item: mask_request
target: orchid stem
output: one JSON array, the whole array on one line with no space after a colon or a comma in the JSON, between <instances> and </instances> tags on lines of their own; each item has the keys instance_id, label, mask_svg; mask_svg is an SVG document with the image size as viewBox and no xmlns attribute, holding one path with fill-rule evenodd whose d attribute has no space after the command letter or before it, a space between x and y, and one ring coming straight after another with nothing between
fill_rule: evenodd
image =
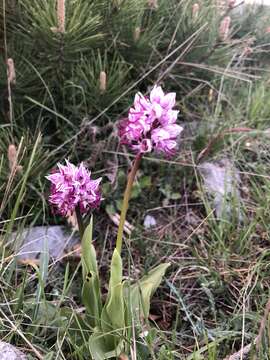
<instances>
[{"instance_id":1,"label":"orchid stem","mask_svg":"<svg viewBox=\"0 0 270 360\"><path fill-rule=\"evenodd\" d=\"M116 244L116 250L117 248L119 254L121 254L123 238L124 225L125 223L129 202L130 197L134 180L138 169L142 155L140 152L136 157L130 172L128 176L128 179L125 191L124 196L121 212L120 220L119 224L117 237Z\"/></svg>"},{"instance_id":2,"label":"orchid stem","mask_svg":"<svg viewBox=\"0 0 270 360\"><path fill-rule=\"evenodd\" d=\"M85 228L84 227L82 216L80 210L81 209L77 206L75 209L76 216L79 230L80 238L82 240L84 233Z\"/></svg>"}]
</instances>

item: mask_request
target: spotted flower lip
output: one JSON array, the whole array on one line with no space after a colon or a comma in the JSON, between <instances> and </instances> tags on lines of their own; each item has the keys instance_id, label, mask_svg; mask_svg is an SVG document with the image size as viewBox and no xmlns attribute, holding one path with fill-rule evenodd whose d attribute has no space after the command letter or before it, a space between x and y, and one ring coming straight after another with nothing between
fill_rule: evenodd
<instances>
[{"instance_id":1,"label":"spotted flower lip","mask_svg":"<svg viewBox=\"0 0 270 360\"><path fill-rule=\"evenodd\" d=\"M56 210L56 212L64 216L73 213L77 206L80 210L81 214L86 213L91 209L100 206L101 198L100 186L101 178L95 180L91 179L91 172L87 170L82 163L77 167L66 159L66 165L57 164L58 169L55 169L51 174L46 177L51 183L49 201Z\"/></svg>"},{"instance_id":2,"label":"spotted flower lip","mask_svg":"<svg viewBox=\"0 0 270 360\"><path fill-rule=\"evenodd\" d=\"M127 118L123 119L119 122L119 135L121 143L129 146L131 149L137 153L145 153L153 151L164 153L168 156L174 155L178 146L177 139L183 129L180 125L176 124L179 111L173 110L176 100L176 94L173 92L165 94L161 87L162 86L155 86L150 93L149 98L144 96L140 93L135 94L134 105L130 110Z\"/></svg>"}]
</instances>

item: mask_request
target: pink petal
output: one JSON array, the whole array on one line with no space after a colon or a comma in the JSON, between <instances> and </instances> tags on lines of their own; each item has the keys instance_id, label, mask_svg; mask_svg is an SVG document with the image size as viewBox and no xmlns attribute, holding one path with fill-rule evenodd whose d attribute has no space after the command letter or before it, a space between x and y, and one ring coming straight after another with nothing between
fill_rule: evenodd
<instances>
[{"instance_id":1,"label":"pink petal","mask_svg":"<svg viewBox=\"0 0 270 360\"><path fill-rule=\"evenodd\" d=\"M150 99L151 103L156 103L154 102L160 103L162 98L164 97L164 93L161 87L162 86L156 86L156 84L150 93Z\"/></svg>"},{"instance_id":2,"label":"pink petal","mask_svg":"<svg viewBox=\"0 0 270 360\"><path fill-rule=\"evenodd\" d=\"M160 121L162 125L167 125L175 123L177 119L179 111L175 110L169 110L165 112L164 111L162 118L161 117Z\"/></svg>"},{"instance_id":3,"label":"pink petal","mask_svg":"<svg viewBox=\"0 0 270 360\"><path fill-rule=\"evenodd\" d=\"M177 137L183 130L183 129L180 125L176 124L171 124L169 125L168 125L164 127L163 126L163 130L164 130L170 134L170 137Z\"/></svg>"},{"instance_id":4,"label":"pink petal","mask_svg":"<svg viewBox=\"0 0 270 360\"><path fill-rule=\"evenodd\" d=\"M159 119L162 115L163 111L163 109L160 104L155 103L154 105L153 103L153 110L152 110L155 115L155 117Z\"/></svg>"},{"instance_id":5,"label":"pink petal","mask_svg":"<svg viewBox=\"0 0 270 360\"><path fill-rule=\"evenodd\" d=\"M169 93L167 94L162 98L160 103L162 107L168 110L169 110L175 105L176 93Z\"/></svg>"}]
</instances>

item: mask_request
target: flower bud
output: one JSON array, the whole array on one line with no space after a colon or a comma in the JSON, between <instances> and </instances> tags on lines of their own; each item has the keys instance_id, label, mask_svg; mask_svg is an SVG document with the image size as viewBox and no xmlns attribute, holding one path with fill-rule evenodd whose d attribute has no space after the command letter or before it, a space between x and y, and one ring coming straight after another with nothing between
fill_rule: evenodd
<instances>
[{"instance_id":1,"label":"flower bud","mask_svg":"<svg viewBox=\"0 0 270 360\"><path fill-rule=\"evenodd\" d=\"M194 3L196 4L193 4L192 9L192 16L193 20L196 20L198 17L199 12L200 8L199 4L198 3Z\"/></svg>"},{"instance_id":2,"label":"flower bud","mask_svg":"<svg viewBox=\"0 0 270 360\"><path fill-rule=\"evenodd\" d=\"M16 146L14 144L10 144L8 148L8 154L9 166L10 172L14 171L16 172L20 172L22 171L22 167L21 165L17 165L18 159L17 160L18 155Z\"/></svg>"},{"instance_id":3,"label":"flower bud","mask_svg":"<svg viewBox=\"0 0 270 360\"><path fill-rule=\"evenodd\" d=\"M99 88L101 93L104 93L106 91L107 83L107 76L105 71L101 71L100 73L99 82Z\"/></svg>"},{"instance_id":4,"label":"flower bud","mask_svg":"<svg viewBox=\"0 0 270 360\"><path fill-rule=\"evenodd\" d=\"M220 38L222 41L226 41L228 39L230 30L230 26L231 20L230 16L226 16L221 22L219 30L219 34Z\"/></svg>"},{"instance_id":5,"label":"flower bud","mask_svg":"<svg viewBox=\"0 0 270 360\"><path fill-rule=\"evenodd\" d=\"M211 103L213 99L213 90L212 87L209 91L208 96L208 101Z\"/></svg>"},{"instance_id":6,"label":"flower bud","mask_svg":"<svg viewBox=\"0 0 270 360\"><path fill-rule=\"evenodd\" d=\"M57 10L58 28L58 32L63 33L65 32L65 11L66 13L65 4L65 0L58 0L57 3Z\"/></svg>"},{"instance_id":7,"label":"flower bud","mask_svg":"<svg viewBox=\"0 0 270 360\"><path fill-rule=\"evenodd\" d=\"M9 166L10 170L12 170L17 161L17 150L15 145L11 144L10 144L8 148L8 154Z\"/></svg>"},{"instance_id":8,"label":"flower bud","mask_svg":"<svg viewBox=\"0 0 270 360\"><path fill-rule=\"evenodd\" d=\"M140 27L136 27L134 33L133 37L134 35L134 42L137 42L139 40L141 32L141 28Z\"/></svg>"},{"instance_id":9,"label":"flower bud","mask_svg":"<svg viewBox=\"0 0 270 360\"><path fill-rule=\"evenodd\" d=\"M8 58L7 61L7 69L8 79L8 83L11 84L15 85L16 83L16 78L15 67L14 62L12 58Z\"/></svg>"}]
</instances>

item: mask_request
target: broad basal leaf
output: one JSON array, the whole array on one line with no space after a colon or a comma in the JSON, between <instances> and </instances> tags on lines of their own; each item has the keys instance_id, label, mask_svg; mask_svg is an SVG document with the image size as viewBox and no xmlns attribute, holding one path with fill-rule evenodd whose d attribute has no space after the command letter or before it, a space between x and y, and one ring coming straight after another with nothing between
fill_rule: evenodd
<instances>
[{"instance_id":1,"label":"broad basal leaf","mask_svg":"<svg viewBox=\"0 0 270 360\"><path fill-rule=\"evenodd\" d=\"M109 351L114 350L118 345L123 336L125 329L125 310L123 294L122 271L122 260L116 248L113 254L111 265L111 271L110 278L109 289L106 302L102 311L101 320L101 327L104 334L107 334L105 338L106 344Z\"/></svg>"},{"instance_id":2,"label":"broad basal leaf","mask_svg":"<svg viewBox=\"0 0 270 360\"><path fill-rule=\"evenodd\" d=\"M161 264L152 270L140 280L136 284L131 285L127 282L124 283L124 294L126 303L128 307L131 311L131 315L138 321L145 318L148 318L149 314L150 306L150 300L152 296L160 284L164 275L166 270L170 266L169 262L164 264Z\"/></svg>"},{"instance_id":3,"label":"broad basal leaf","mask_svg":"<svg viewBox=\"0 0 270 360\"><path fill-rule=\"evenodd\" d=\"M93 221L92 217L90 223L86 229L82 241L82 255L83 277L83 283L82 298L91 319L89 324L93 327L100 326L100 322L101 310L102 306L101 303L100 284L97 265L95 248L92 243L92 237Z\"/></svg>"},{"instance_id":4,"label":"broad basal leaf","mask_svg":"<svg viewBox=\"0 0 270 360\"><path fill-rule=\"evenodd\" d=\"M120 340L118 344L114 350L108 351L108 347L106 341L106 335L104 335L104 333L97 329L96 328L94 332L91 336L89 340L89 349L93 360L104 360L118 357L121 353L124 346L124 340Z\"/></svg>"}]
</instances>

